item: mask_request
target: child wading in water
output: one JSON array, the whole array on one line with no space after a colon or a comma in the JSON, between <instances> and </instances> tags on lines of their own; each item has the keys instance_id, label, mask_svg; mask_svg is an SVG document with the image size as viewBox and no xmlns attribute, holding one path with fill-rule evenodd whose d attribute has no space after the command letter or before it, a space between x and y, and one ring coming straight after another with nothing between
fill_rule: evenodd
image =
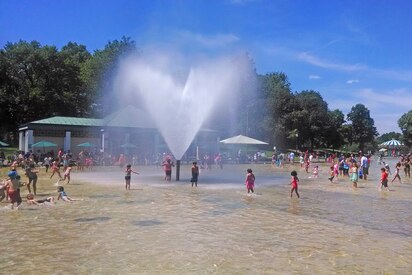
<instances>
[{"instance_id":1,"label":"child wading in water","mask_svg":"<svg viewBox=\"0 0 412 275\"><path fill-rule=\"evenodd\" d=\"M396 180L394 179L398 179L400 184L401 182L402 184L401 178L399 172L400 172L401 164L402 163L398 162L395 167L395 173L393 178L391 182L392 183Z\"/></svg>"},{"instance_id":2,"label":"child wading in water","mask_svg":"<svg viewBox=\"0 0 412 275\"><path fill-rule=\"evenodd\" d=\"M297 172L296 171L292 171L291 174L292 178L291 179L291 183L290 183L292 186L290 195L292 199L292 196L294 190L298 198L300 198L298 191L298 185L299 179L297 175Z\"/></svg>"},{"instance_id":3,"label":"child wading in water","mask_svg":"<svg viewBox=\"0 0 412 275\"><path fill-rule=\"evenodd\" d=\"M55 161L53 161L51 168L52 169L52 173L50 177L50 180L57 172L57 176L58 175L60 180L62 179L59 166L59 165L60 164Z\"/></svg>"},{"instance_id":4,"label":"child wading in water","mask_svg":"<svg viewBox=\"0 0 412 275\"><path fill-rule=\"evenodd\" d=\"M319 176L318 177L319 172L319 168L318 165L316 165L313 170L313 176L314 178L318 178Z\"/></svg>"},{"instance_id":5,"label":"child wading in water","mask_svg":"<svg viewBox=\"0 0 412 275\"><path fill-rule=\"evenodd\" d=\"M191 168L192 176L191 180L192 186L193 188L194 184L197 188L198 177L199 175L199 167L197 166L197 162L193 162L193 164Z\"/></svg>"},{"instance_id":6,"label":"child wading in water","mask_svg":"<svg viewBox=\"0 0 412 275\"><path fill-rule=\"evenodd\" d=\"M379 187L378 188L380 192L382 189L382 187L384 187L389 191L390 191L388 187L388 174L385 168L381 168L381 182Z\"/></svg>"},{"instance_id":7,"label":"child wading in water","mask_svg":"<svg viewBox=\"0 0 412 275\"><path fill-rule=\"evenodd\" d=\"M353 187L356 188L357 188L358 176L359 175L358 172L358 166L356 162L354 162L351 168L351 175L350 177L353 184Z\"/></svg>"},{"instance_id":8,"label":"child wading in water","mask_svg":"<svg viewBox=\"0 0 412 275\"><path fill-rule=\"evenodd\" d=\"M26 185L26 183L21 183L20 179L22 179L20 177L15 170L13 170L8 173L9 180L6 181L6 188L8 188L8 195L10 198L11 207L13 210L15 202L16 204L17 210L22 202L22 199L20 195L20 187Z\"/></svg>"},{"instance_id":9,"label":"child wading in water","mask_svg":"<svg viewBox=\"0 0 412 275\"><path fill-rule=\"evenodd\" d=\"M171 181L172 169L173 166L174 168L174 163L169 159L168 159L161 165L164 167L165 175L165 180L167 181Z\"/></svg>"},{"instance_id":10,"label":"child wading in water","mask_svg":"<svg viewBox=\"0 0 412 275\"><path fill-rule=\"evenodd\" d=\"M330 177L327 179L332 183L335 176L334 168L332 165L330 168Z\"/></svg>"},{"instance_id":11,"label":"child wading in water","mask_svg":"<svg viewBox=\"0 0 412 275\"><path fill-rule=\"evenodd\" d=\"M245 184L247 188L248 193L252 192L253 194L254 192L254 187L255 177L253 173L252 169L247 169L247 172Z\"/></svg>"},{"instance_id":12,"label":"child wading in water","mask_svg":"<svg viewBox=\"0 0 412 275\"><path fill-rule=\"evenodd\" d=\"M131 174L131 173L138 174L140 173L137 172L132 170L131 168L131 164L127 164L125 171L125 178L126 186L125 184L126 190L130 190Z\"/></svg>"},{"instance_id":13,"label":"child wading in water","mask_svg":"<svg viewBox=\"0 0 412 275\"><path fill-rule=\"evenodd\" d=\"M70 175L72 168L70 164L66 169L64 173L64 178L61 180L63 181L67 179L67 184L71 183L70 182Z\"/></svg>"}]
</instances>

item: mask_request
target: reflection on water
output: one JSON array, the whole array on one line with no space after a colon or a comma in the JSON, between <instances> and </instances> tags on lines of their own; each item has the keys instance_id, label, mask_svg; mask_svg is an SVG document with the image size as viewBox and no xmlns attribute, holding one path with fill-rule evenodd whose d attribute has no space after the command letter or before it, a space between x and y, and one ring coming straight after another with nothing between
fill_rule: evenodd
<instances>
[{"instance_id":1,"label":"reflection on water","mask_svg":"<svg viewBox=\"0 0 412 275\"><path fill-rule=\"evenodd\" d=\"M139 220L141 221L136 221L130 222L134 225L139 226L152 226L162 224L164 223L158 220Z\"/></svg>"},{"instance_id":2,"label":"reflection on water","mask_svg":"<svg viewBox=\"0 0 412 275\"><path fill-rule=\"evenodd\" d=\"M90 218L80 218L73 220L76 222L99 222L106 221L112 219L109 217L94 217Z\"/></svg>"},{"instance_id":3,"label":"reflection on water","mask_svg":"<svg viewBox=\"0 0 412 275\"><path fill-rule=\"evenodd\" d=\"M71 197L85 199L71 203L58 202L55 206L38 207L24 205L19 211L11 211L5 208L7 204L1 203L0 229L4 232L0 270L9 273L50 273L55 274L124 273L172 273L177 274L238 273L242 274L317 273L408 273L412 268L410 253L412 247L411 184L394 185L391 192L377 192L378 175L376 166L368 182L360 182L360 188L353 190L346 179L337 184L331 184L326 181L326 168L321 180L308 179L300 170L300 199L290 199L289 172L274 170L268 165L254 165L253 169L257 176L256 188L257 194L247 195L244 183L246 166L228 166L224 169L201 173L198 188L191 188L189 180L189 167L182 166L181 182L164 183L162 172L157 168L137 167L141 175L132 177L132 187L140 190L125 191L122 172L114 168L109 172L99 172L73 173L73 181L78 185L65 185L65 189ZM46 194L53 193L55 187L44 178L38 185L39 192Z\"/></svg>"}]
</instances>

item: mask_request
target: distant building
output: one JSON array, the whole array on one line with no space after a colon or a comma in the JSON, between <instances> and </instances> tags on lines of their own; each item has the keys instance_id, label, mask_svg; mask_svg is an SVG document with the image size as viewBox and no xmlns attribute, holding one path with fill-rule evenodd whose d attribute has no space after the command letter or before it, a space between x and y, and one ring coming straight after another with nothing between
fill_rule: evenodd
<instances>
[{"instance_id":1,"label":"distant building","mask_svg":"<svg viewBox=\"0 0 412 275\"><path fill-rule=\"evenodd\" d=\"M132 106L128 106L123 109L116 112L102 119L67 117L57 116L31 122L24 124L19 127L19 150L27 152L31 150L34 153L41 153L53 150L55 152L61 148L66 152L69 151L74 154L78 154L82 150L97 150L108 154L115 155L122 153L136 153L140 155L145 154L155 154L169 151L160 133L151 118L143 111ZM196 153L196 148L200 147L206 151L213 152L217 150L217 132L213 130L201 129L188 149L187 154L193 157ZM40 141L48 141L57 144L57 147L40 148L31 146Z\"/></svg>"}]
</instances>

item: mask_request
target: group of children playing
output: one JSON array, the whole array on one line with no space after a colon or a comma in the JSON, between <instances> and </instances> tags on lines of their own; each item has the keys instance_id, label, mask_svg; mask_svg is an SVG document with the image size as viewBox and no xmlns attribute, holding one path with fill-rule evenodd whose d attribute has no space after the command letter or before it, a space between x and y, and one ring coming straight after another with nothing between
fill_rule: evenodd
<instances>
[{"instance_id":1,"label":"group of children playing","mask_svg":"<svg viewBox=\"0 0 412 275\"><path fill-rule=\"evenodd\" d=\"M253 173L252 169L248 168L247 171L245 183L247 189L248 195L251 191L251 193L254 193L254 190L255 176ZM298 192L298 185L299 179L296 171L294 169L291 173L291 180L290 184L291 186L290 196L292 199L293 193L294 191L299 199L300 197L300 196Z\"/></svg>"},{"instance_id":2,"label":"group of children playing","mask_svg":"<svg viewBox=\"0 0 412 275\"><path fill-rule=\"evenodd\" d=\"M11 170L7 173L7 178L2 180L0 184L0 202L5 199L10 201L12 210L14 208L18 209L22 202L20 191L20 187L26 186L29 193L26 197L28 204L35 205L45 205L43 204L54 205L54 197L49 197L41 199L35 199L34 196L37 195L37 183L39 170L35 168L34 162L27 165L24 170L28 180L27 182L22 182L21 177L16 170L16 165L11 164ZM67 184L70 183L70 175L72 168L71 166L64 167L64 177L61 177L59 165L58 161L53 161L51 167L52 172L50 179L56 174L60 177L58 182L67 180ZM73 201L77 200L67 196L62 186L58 186L57 189L58 195L58 199L67 202ZM31 185L33 188L33 194L32 192Z\"/></svg>"},{"instance_id":3,"label":"group of children playing","mask_svg":"<svg viewBox=\"0 0 412 275\"><path fill-rule=\"evenodd\" d=\"M126 190L130 190L131 176L132 173L136 174L140 174L136 171L132 170L131 165L132 164L128 164L126 165L125 174L125 188ZM197 187L198 180L199 174L199 167L197 166L197 162L193 162L192 164L191 171L192 175L191 180L192 188L193 186ZM167 181L171 181L171 176L172 170L171 170L174 165L173 162L172 163L170 159L167 159L162 166L165 166L165 180Z\"/></svg>"}]
</instances>

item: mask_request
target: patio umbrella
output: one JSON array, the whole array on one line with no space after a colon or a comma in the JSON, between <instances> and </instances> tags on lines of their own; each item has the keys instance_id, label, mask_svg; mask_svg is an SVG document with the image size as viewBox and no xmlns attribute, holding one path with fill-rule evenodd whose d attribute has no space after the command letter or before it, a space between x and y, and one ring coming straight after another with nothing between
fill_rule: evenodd
<instances>
[{"instance_id":1,"label":"patio umbrella","mask_svg":"<svg viewBox=\"0 0 412 275\"><path fill-rule=\"evenodd\" d=\"M394 148L403 146L403 142L402 144L400 141L393 139L388 141L387 141L380 144L381 146L390 148Z\"/></svg>"},{"instance_id":2,"label":"patio umbrella","mask_svg":"<svg viewBox=\"0 0 412 275\"><path fill-rule=\"evenodd\" d=\"M47 141L40 141L31 145L33 146L31 147L44 147L42 148L49 147L57 147L57 144Z\"/></svg>"},{"instance_id":3,"label":"patio umbrella","mask_svg":"<svg viewBox=\"0 0 412 275\"><path fill-rule=\"evenodd\" d=\"M98 146L94 144L89 142L87 142L79 144L76 146L81 147L96 147Z\"/></svg>"},{"instance_id":4,"label":"patio umbrella","mask_svg":"<svg viewBox=\"0 0 412 275\"><path fill-rule=\"evenodd\" d=\"M57 147L57 144L47 141L39 141L39 142L32 144L32 148L38 147L42 147L43 148L43 152L45 152L45 148L48 147Z\"/></svg>"},{"instance_id":5,"label":"patio umbrella","mask_svg":"<svg viewBox=\"0 0 412 275\"><path fill-rule=\"evenodd\" d=\"M0 141L0 146L3 147L7 147L10 145L4 142Z\"/></svg>"},{"instance_id":6,"label":"patio umbrella","mask_svg":"<svg viewBox=\"0 0 412 275\"><path fill-rule=\"evenodd\" d=\"M386 148L382 148L378 151L380 152L384 152L388 150Z\"/></svg>"}]
</instances>

